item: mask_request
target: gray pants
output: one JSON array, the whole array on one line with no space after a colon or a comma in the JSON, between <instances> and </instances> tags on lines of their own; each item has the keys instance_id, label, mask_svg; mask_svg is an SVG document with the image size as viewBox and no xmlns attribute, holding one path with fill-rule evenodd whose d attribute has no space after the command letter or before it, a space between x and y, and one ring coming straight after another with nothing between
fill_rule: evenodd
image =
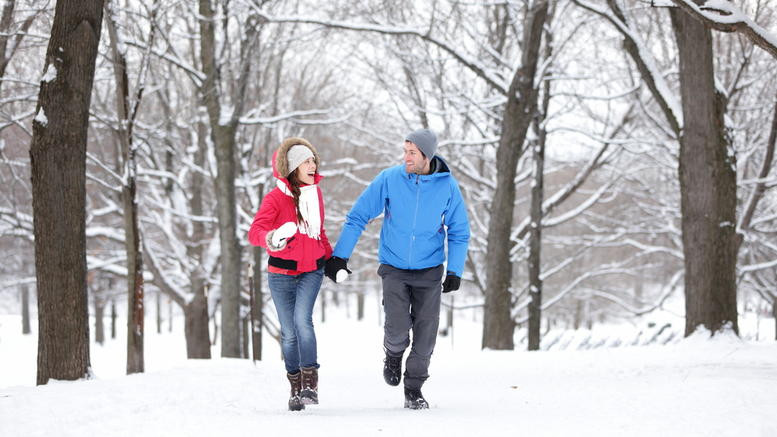
<instances>
[{"instance_id":1,"label":"gray pants","mask_svg":"<svg viewBox=\"0 0 777 437\"><path fill-rule=\"evenodd\" d=\"M412 347L406 361L406 369L404 373L404 386L411 389L420 389L424 382L429 377L428 370L430 360L436 341L437 330L439 325L441 298L441 282L444 269L442 265L422 270L408 270L398 269L386 264L381 264L377 272L382 279L385 320L384 331L384 346L386 353L392 356L401 356L410 344L410 329L413 333Z\"/></svg>"}]
</instances>

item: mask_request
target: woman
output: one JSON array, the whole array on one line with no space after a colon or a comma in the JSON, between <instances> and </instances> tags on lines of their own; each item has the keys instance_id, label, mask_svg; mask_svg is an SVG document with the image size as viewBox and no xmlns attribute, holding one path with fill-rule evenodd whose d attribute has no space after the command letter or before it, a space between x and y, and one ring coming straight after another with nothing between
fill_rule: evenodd
<instances>
[{"instance_id":1,"label":"woman","mask_svg":"<svg viewBox=\"0 0 777 437\"><path fill-rule=\"evenodd\" d=\"M318 380L317 346L312 317L313 308L322 282L324 262L331 257L332 249L324 231L324 207L321 190L318 185L321 177L318 172L320 160L315 148L305 139L293 137L285 139L273 157L273 171L277 186L265 196L250 228L248 238L252 245L266 247L268 254L268 283L281 326L281 344L288 379L291 385L291 395L288 405L291 411L303 410L306 404L318 404L317 386Z\"/></svg>"}]
</instances>

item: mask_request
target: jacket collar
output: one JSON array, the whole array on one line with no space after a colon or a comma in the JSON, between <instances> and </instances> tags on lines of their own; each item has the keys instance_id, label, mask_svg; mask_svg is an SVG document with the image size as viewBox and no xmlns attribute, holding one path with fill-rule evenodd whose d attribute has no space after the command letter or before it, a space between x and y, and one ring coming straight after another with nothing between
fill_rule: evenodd
<instances>
[{"instance_id":1,"label":"jacket collar","mask_svg":"<svg viewBox=\"0 0 777 437\"><path fill-rule=\"evenodd\" d=\"M450 168L441 156L435 155L432 159L435 168L433 172L429 174L424 175L420 175L413 173L408 173L406 170L404 165L400 165L404 176L409 179L413 178L416 176L422 180L430 180L434 178L446 177L450 176Z\"/></svg>"}]
</instances>

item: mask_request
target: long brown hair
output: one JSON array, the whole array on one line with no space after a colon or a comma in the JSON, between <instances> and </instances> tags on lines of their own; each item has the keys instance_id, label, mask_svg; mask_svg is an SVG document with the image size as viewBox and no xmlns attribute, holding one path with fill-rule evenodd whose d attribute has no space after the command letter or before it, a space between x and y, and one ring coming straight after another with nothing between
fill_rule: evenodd
<instances>
[{"instance_id":1,"label":"long brown hair","mask_svg":"<svg viewBox=\"0 0 777 437\"><path fill-rule=\"evenodd\" d=\"M299 206L299 200L301 193L300 187L301 183L297 175L297 168L290 173L287 179L288 179L295 207L297 218L298 224L302 224L307 225L301 213Z\"/></svg>"}]
</instances>

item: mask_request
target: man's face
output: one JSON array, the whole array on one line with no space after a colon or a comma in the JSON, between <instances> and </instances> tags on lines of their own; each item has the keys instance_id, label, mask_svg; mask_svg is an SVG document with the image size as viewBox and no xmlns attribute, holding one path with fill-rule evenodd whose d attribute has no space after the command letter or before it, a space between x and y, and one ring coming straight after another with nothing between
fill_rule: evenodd
<instances>
[{"instance_id":1,"label":"man's face","mask_svg":"<svg viewBox=\"0 0 777 437\"><path fill-rule=\"evenodd\" d=\"M428 173L429 161L417 147L415 144L409 141L405 141L404 146L404 153L403 158L405 166L406 173L424 174Z\"/></svg>"}]
</instances>

